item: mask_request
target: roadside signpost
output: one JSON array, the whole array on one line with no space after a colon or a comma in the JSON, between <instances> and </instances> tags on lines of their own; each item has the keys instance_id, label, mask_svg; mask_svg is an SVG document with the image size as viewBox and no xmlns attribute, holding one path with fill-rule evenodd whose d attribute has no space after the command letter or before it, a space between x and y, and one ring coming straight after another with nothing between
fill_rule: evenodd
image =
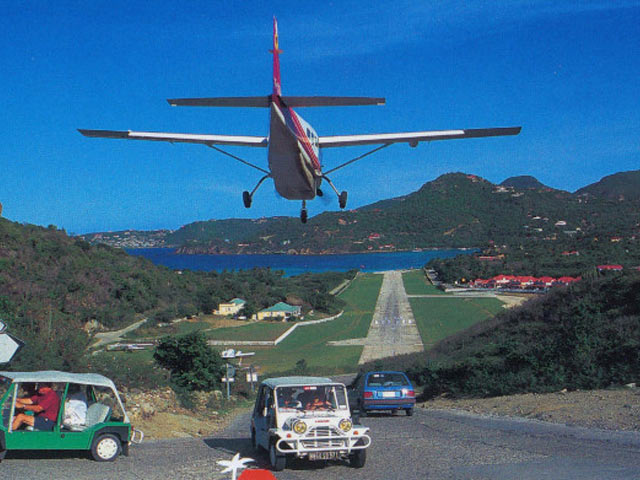
<instances>
[{"instance_id":1,"label":"roadside signpost","mask_svg":"<svg viewBox=\"0 0 640 480\"><path fill-rule=\"evenodd\" d=\"M252 365L248 367L248 371L246 375L247 382L250 383L252 393L255 389L254 384L258 382L258 377L257 373L256 373L253 365Z\"/></svg>"},{"instance_id":2,"label":"roadside signpost","mask_svg":"<svg viewBox=\"0 0 640 480\"><path fill-rule=\"evenodd\" d=\"M221 382L226 383L227 399L230 399L230 386L235 380L236 367L227 362L226 365L226 373ZM237 351L233 349L228 349L221 352L221 357L229 361L229 360L238 358L240 365L243 357L252 356L256 354L253 352L247 352ZM253 371L253 365L250 369L252 375L251 379L255 377L257 382L257 375ZM251 383L251 388L253 392L253 380L249 380L249 373L246 380Z\"/></svg>"}]
</instances>

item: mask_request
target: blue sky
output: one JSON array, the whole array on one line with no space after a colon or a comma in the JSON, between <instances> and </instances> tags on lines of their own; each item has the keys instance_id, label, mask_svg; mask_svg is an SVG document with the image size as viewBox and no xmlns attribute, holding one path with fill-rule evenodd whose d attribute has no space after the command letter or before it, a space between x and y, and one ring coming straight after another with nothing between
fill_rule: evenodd
<instances>
[{"instance_id":1,"label":"blue sky","mask_svg":"<svg viewBox=\"0 0 640 480\"><path fill-rule=\"evenodd\" d=\"M278 198L271 182L263 184L248 211L242 206L241 191L253 188L261 174L202 146L83 138L76 128L126 129L199 133L265 135L268 128L268 111L258 109L170 108L166 98L209 96L263 95L271 92L271 17L278 16L283 93L291 95L361 95L386 97L386 107L303 108L297 111L322 135L522 125L522 134L512 137L435 142L414 149L398 144L332 175L339 189L349 190L349 208L408 193L444 173L454 171L476 174L496 183L515 175L532 175L549 186L572 191L615 172L640 168L640 0L594 1L519 0L497 1L258 2L174 1L15 1L3 14L1 101L3 140L0 144L0 196L4 217L21 222L57 226L76 233L106 230L176 228L197 220L299 214L300 204ZM327 169L367 151L365 147L325 150L321 161ZM309 202L309 215L339 209L334 195ZM266 168L266 149L235 149L231 152Z\"/></svg>"}]
</instances>

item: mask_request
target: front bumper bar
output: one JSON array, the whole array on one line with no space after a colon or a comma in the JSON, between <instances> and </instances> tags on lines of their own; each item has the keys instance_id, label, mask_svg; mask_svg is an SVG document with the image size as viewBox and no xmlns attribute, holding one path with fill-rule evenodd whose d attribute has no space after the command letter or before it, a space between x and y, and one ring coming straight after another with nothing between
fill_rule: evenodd
<instances>
[{"instance_id":1,"label":"front bumper bar","mask_svg":"<svg viewBox=\"0 0 640 480\"><path fill-rule=\"evenodd\" d=\"M341 451L349 453L354 450L364 449L370 446L372 440L367 434L355 436L351 435L337 436L321 436L290 438L280 438L276 443L276 449L279 453L286 454L295 454L298 456L312 452ZM336 445L341 442L343 445ZM281 448L286 445L287 448Z\"/></svg>"}]
</instances>

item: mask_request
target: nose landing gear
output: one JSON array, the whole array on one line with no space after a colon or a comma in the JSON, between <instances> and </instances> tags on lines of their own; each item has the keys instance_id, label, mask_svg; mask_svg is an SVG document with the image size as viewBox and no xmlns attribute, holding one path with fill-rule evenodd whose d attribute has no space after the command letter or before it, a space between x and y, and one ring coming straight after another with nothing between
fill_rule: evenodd
<instances>
[{"instance_id":1,"label":"nose landing gear","mask_svg":"<svg viewBox=\"0 0 640 480\"><path fill-rule=\"evenodd\" d=\"M305 224L307 223L308 213L306 207L306 200L303 200L302 203L302 207L300 215L300 219L303 224Z\"/></svg>"}]
</instances>

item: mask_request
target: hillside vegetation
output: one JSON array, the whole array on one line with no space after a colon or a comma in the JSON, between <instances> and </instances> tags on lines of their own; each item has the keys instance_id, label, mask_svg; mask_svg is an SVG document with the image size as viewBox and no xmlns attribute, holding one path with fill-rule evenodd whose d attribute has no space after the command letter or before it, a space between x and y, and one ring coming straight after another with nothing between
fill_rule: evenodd
<instances>
[{"instance_id":1,"label":"hillside vegetation","mask_svg":"<svg viewBox=\"0 0 640 480\"><path fill-rule=\"evenodd\" d=\"M618 200L640 200L640 169L635 171L621 172L607 176L597 182L579 189L575 193L579 195L587 194L596 197L603 197Z\"/></svg>"},{"instance_id":2,"label":"hillside vegetation","mask_svg":"<svg viewBox=\"0 0 640 480\"><path fill-rule=\"evenodd\" d=\"M341 212L326 212L309 219L307 225L292 217L214 220L192 223L164 236L165 245L179 245L179 253L333 253L408 250L416 248L453 247L483 247L487 245L518 244L528 241L540 244L568 245L616 236L627 237L637 233L640 220L640 201L626 192L634 189L634 172L627 172L617 177L615 182L597 193L575 194L546 187L532 177L516 177L505 181L507 185L495 185L477 176L460 173L446 174L424 185L417 191L408 195L378 202L358 209ZM96 235L86 235L93 240Z\"/></svg>"},{"instance_id":3,"label":"hillside vegetation","mask_svg":"<svg viewBox=\"0 0 640 480\"><path fill-rule=\"evenodd\" d=\"M287 300L309 309L332 313L339 311L342 302L327 292L346 278L352 277L354 272L321 274L284 278L282 272L260 269L235 272L178 272L156 265L141 257L130 256L123 251L102 245L93 246L80 239L70 237L54 226L46 228L20 224L0 218L0 316L13 333L28 343L12 365L18 368L64 368L77 367L90 339L84 327L91 325L108 329L120 328L139 318L147 317L154 321L164 321L201 312L210 313L221 302L236 297L244 298L253 311Z\"/></svg>"}]
</instances>

